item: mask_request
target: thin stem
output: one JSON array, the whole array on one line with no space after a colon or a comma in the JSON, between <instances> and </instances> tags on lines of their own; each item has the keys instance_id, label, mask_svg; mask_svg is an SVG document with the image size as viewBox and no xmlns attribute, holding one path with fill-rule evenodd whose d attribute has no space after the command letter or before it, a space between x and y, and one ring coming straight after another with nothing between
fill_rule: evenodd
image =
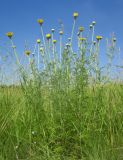
<instances>
[{"instance_id":1,"label":"thin stem","mask_svg":"<svg viewBox=\"0 0 123 160\"><path fill-rule=\"evenodd\" d=\"M14 55L15 55L17 64L20 65L20 63L15 47L14 49L14 44L11 38L12 49L13 47Z\"/></svg>"},{"instance_id":2,"label":"thin stem","mask_svg":"<svg viewBox=\"0 0 123 160\"><path fill-rule=\"evenodd\" d=\"M33 65L35 65L35 55L37 46L37 42L34 47L33 54L32 53L33 59Z\"/></svg>"},{"instance_id":3,"label":"thin stem","mask_svg":"<svg viewBox=\"0 0 123 160\"><path fill-rule=\"evenodd\" d=\"M42 51L43 56L42 54L43 66L43 67L45 71L46 65L45 67L46 63L44 56L44 51Z\"/></svg>"},{"instance_id":4,"label":"thin stem","mask_svg":"<svg viewBox=\"0 0 123 160\"><path fill-rule=\"evenodd\" d=\"M93 43L94 37L95 27L93 25L92 34L92 41Z\"/></svg>"},{"instance_id":5,"label":"thin stem","mask_svg":"<svg viewBox=\"0 0 123 160\"><path fill-rule=\"evenodd\" d=\"M50 62L50 40L48 40L47 44L48 42L48 62Z\"/></svg>"},{"instance_id":6,"label":"thin stem","mask_svg":"<svg viewBox=\"0 0 123 160\"><path fill-rule=\"evenodd\" d=\"M39 69L40 60L39 57L40 59L39 55L39 51L40 47L39 49L40 45L38 43L38 71Z\"/></svg>"},{"instance_id":7,"label":"thin stem","mask_svg":"<svg viewBox=\"0 0 123 160\"><path fill-rule=\"evenodd\" d=\"M92 32L91 45L90 50L90 54L92 57L92 50L94 38L95 28L93 25Z\"/></svg>"},{"instance_id":8,"label":"thin stem","mask_svg":"<svg viewBox=\"0 0 123 160\"><path fill-rule=\"evenodd\" d=\"M52 39L52 43L53 45L54 34L53 32L51 37Z\"/></svg>"},{"instance_id":9,"label":"thin stem","mask_svg":"<svg viewBox=\"0 0 123 160\"><path fill-rule=\"evenodd\" d=\"M74 34L75 24L76 20L74 19L72 30L71 37L71 48L72 46L73 34Z\"/></svg>"},{"instance_id":10,"label":"thin stem","mask_svg":"<svg viewBox=\"0 0 123 160\"><path fill-rule=\"evenodd\" d=\"M62 50L62 36L60 34L60 64L61 62L62 56L61 58Z\"/></svg>"},{"instance_id":11,"label":"thin stem","mask_svg":"<svg viewBox=\"0 0 123 160\"><path fill-rule=\"evenodd\" d=\"M99 78L99 49L100 41L98 41L97 45L96 58L96 80L99 80L100 76Z\"/></svg>"},{"instance_id":12,"label":"thin stem","mask_svg":"<svg viewBox=\"0 0 123 160\"><path fill-rule=\"evenodd\" d=\"M45 49L45 53L46 51L46 44L44 36L44 34L42 26L40 28L43 40L44 47Z\"/></svg>"},{"instance_id":13,"label":"thin stem","mask_svg":"<svg viewBox=\"0 0 123 160\"><path fill-rule=\"evenodd\" d=\"M53 44L53 56L54 66L54 70L56 73L56 63L55 50L55 44Z\"/></svg>"}]
</instances>

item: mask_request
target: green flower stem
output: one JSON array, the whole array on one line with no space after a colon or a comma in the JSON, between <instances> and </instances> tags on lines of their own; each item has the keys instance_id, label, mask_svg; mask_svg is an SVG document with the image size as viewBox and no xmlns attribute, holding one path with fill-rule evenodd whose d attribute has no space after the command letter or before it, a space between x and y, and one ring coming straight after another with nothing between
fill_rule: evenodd
<instances>
[{"instance_id":1,"label":"green flower stem","mask_svg":"<svg viewBox=\"0 0 123 160\"><path fill-rule=\"evenodd\" d=\"M39 51L40 47L40 44L38 44L38 69L39 71L40 59Z\"/></svg>"},{"instance_id":2,"label":"green flower stem","mask_svg":"<svg viewBox=\"0 0 123 160\"><path fill-rule=\"evenodd\" d=\"M16 60L17 64L20 65L20 62L15 48L13 48L14 44L11 38L11 42L13 50Z\"/></svg>"},{"instance_id":3,"label":"green flower stem","mask_svg":"<svg viewBox=\"0 0 123 160\"><path fill-rule=\"evenodd\" d=\"M74 19L72 30L71 37L71 50L72 48L72 44L73 38L75 27L76 20Z\"/></svg>"},{"instance_id":4,"label":"green flower stem","mask_svg":"<svg viewBox=\"0 0 123 160\"><path fill-rule=\"evenodd\" d=\"M60 62L61 65L62 55L61 57L62 51L62 35L60 35L60 56L59 54L60 58L59 56Z\"/></svg>"},{"instance_id":5,"label":"green flower stem","mask_svg":"<svg viewBox=\"0 0 123 160\"><path fill-rule=\"evenodd\" d=\"M51 37L52 39L52 43L53 45L54 34L53 32Z\"/></svg>"},{"instance_id":6,"label":"green flower stem","mask_svg":"<svg viewBox=\"0 0 123 160\"><path fill-rule=\"evenodd\" d=\"M90 51L90 56L92 56L92 50L94 38L95 28L93 25L92 32L91 44Z\"/></svg>"},{"instance_id":7,"label":"green flower stem","mask_svg":"<svg viewBox=\"0 0 123 160\"><path fill-rule=\"evenodd\" d=\"M50 62L50 40L48 40L48 62Z\"/></svg>"},{"instance_id":8,"label":"green flower stem","mask_svg":"<svg viewBox=\"0 0 123 160\"><path fill-rule=\"evenodd\" d=\"M54 66L54 70L56 73L56 63L55 50L55 44L53 44L53 56Z\"/></svg>"},{"instance_id":9,"label":"green flower stem","mask_svg":"<svg viewBox=\"0 0 123 160\"><path fill-rule=\"evenodd\" d=\"M44 34L42 26L40 26L40 30L42 35L43 41L45 51L46 53L46 44Z\"/></svg>"},{"instance_id":10,"label":"green flower stem","mask_svg":"<svg viewBox=\"0 0 123 160\"><path fill-rule=\"evenodd\" d=\"M43 63L44 68L43 66L44 70L47 68L46 67L46 62L44 56L44 52L42 57Z\"/></svg>"},{"instance_id":11,"label":"green flower stem","mask_svg":"<svg viewBox=\"0 0 123 160\"><path fill-rule=\"evenodd\" d=\"M100 41L98 41L96 51L96 79L97 83L100 77L98 76L100 76L99 69L99 49Z\"/></svg>"}]
</instances>

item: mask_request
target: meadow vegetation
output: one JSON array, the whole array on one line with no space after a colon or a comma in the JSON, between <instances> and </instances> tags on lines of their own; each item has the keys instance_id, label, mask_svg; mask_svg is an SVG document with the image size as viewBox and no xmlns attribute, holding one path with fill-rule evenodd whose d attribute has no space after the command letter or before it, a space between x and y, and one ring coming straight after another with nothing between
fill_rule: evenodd
<instances>
[{"instance_id":1,"label":"meadow vegetation","mask_svg":"<svg viewBox=\"0 0 123 160\"><path fill-rule=\"evenodd\" d=\"M116 40L115 36L113 34L106 42L107 46L106 53L108 59L107 64L100 65L100 46L103 36L95 36L95 27L96 23L94 20L89 27L89 34L84 36L84 28L80 26L77 33L75 33L76 22L79 14L76 11L73 15L73 22L72 33L65 46L62 37L65 35L62 26L59 32L59 40L54 39L56 30L52 29L50 35L48 32L45 39L43 28L43 19L38 19L41 33L41 38L36 40L37 50L32 51L28 49L25 50L25 55L28 60L28 67L29 68L22 66L13 41L13 32L6 33L10 40L12 49L15 56L19 77L19 85L6 86L1 84L0 91L0 160L81 160L118 160L123 159L123 84L120 78L117 80L114 72L113 81L111 77L113 65L113 59L117 53ZM77 38L77 44L73 41Z\"/></svg>"}]
</instances>

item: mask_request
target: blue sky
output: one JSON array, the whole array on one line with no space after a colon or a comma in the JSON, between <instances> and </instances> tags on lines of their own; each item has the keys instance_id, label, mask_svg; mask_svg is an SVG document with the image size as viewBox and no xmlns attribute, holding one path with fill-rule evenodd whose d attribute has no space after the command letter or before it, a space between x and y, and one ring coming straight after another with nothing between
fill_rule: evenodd
<instances>
[{"instance_id":1,"label":"blue sky","mask_svg":"<svg viewBox=\"0 0 123 160\"><path fill-rule=\"evenodd\" d=\"M78 25L82 25L86 27L90 24L92 20L96 20L97 24L96 28L97 34L101 34L106 37L108 37L109 36L111 32L115 32L119 43L122 44L121 42L123 39L123 23L122 19L123 13L123 1L121 0L66 0L10 0L0 0L0 38L6 40L4 36L7 31L13 31L15 34L15 38L17 45L21 46L23 44L18 44L21 43L25 40L35 39L35 38L39 36L39 28L36 21L41 16L44 20L44 27L46 32L50 32L50 28L54 28L58 26L58 19L60 19L64 22L65 30L68 34L71 30L72 18L72 14L75 10L79 12Z\"/></svg>"},{"instance_id":2,"label":"blue sky","mask_svg":"<svg viewBox=\"0 0 123 160\"><path fill-rule=\"evenodd\" d=\"M0 0L0 39L2 39L2 41L7 41L7 37L6 39L5 34L7 31L13 31L15 35L14 38L19 49L23 47L24 45L24 41L26 40L30 42L34 41L35 39L39 37L40 34L38 25L36 21L40 17L44 19L44 28L45 32L49 32L51 28L59 28L58 21L60 18L64 24L66 34L68 34L68 37L71 32L72 24L72 13L75 11L79 12L79 17L77 23L78 26L81 25L87 28L91 21L96 20L97 23L96 28L96 32L97 34L101 34L105 38L110 36L110 33L115 32L116 35L118 40L118 44L122 47L123 37L123 23L122 19L123 13L123 1L121 0L65 0L10 0Z\"/></svg>"},{"instance_id":3,"label":"blue sky","mask_svg":"<svg viewBox=\"0 0 123 160\"><path fill-rule=\"evenodd\" d=\"M72 16L73 12L76 11L79 13L79 17L77 21L77 26L81 26L81 25L85 27L85 33L88 28L89 24L94 20L97 22L96 27L96 34L104 36L103 42L107 36L108 38L113 31L117 38L117 46L121 47L121 55L123 48L122 46L123 42L123 23L122 19L123 15L123 0L10 0L0 0L0 40L1 44L9 41L5 35L6 32L10 31L14 31L14 40L16 43L17 48L21 55L24 48L24 43L26 39L32 46L36 39L40 37L39 27L37 23L38 18L44 18L44 25L43 25L45 33L50 32L51 27L55 29L59 27L58 21L60 18L64 24L65 34L69 37L71 33L73 19Z\"/></svg>"}]
</instances>

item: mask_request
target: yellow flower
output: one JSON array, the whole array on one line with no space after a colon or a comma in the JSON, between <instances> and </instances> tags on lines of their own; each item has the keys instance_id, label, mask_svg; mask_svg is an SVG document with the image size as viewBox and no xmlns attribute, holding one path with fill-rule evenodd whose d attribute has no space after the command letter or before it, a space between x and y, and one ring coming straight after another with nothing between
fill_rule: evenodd
<instances>
[{"instance_id":1,"label":"yellow flower","mask_svg":"<svg viewBox=\"0 0 123 160\"><path fill-rule=\"evenodd\" d=\"M79 15L78 12L74 12L73 15L73 16L75 20L78 16Z\"/></svg>"},{"instance_id":2,"label":"yellow flower","mask_svg":"<svg viewBox=\"0 0 123 160\"><path fill-rule=\"evenodd\" d=\"M50 34L46 34L47 41L48 40L52 37L51 36Z\"/></svg>"},{"instance_id":3,"label":"yellow flower","mask_svg":"<svg viewBox=\"0 0 123 160\"><path fill-rule=\"evenodd\" d=\"M40 44L41 40L39 39L37 39L37 43Z\"/></svg>"},{"instance_id":4,"label":"yellow flower","mask_svg":"<svg viewBox=\"0 0 123 160\"><path fill-rule=\"evenodd\" d=\"M80 37L79 40L82 41L86 41L86 38Z\"/></svg>"},{"instance_id":5,"label":"yellow flower","mask_svg":"<svg viewBox=\"0 0 123 160\"><path fill-rule=\"evenodd\" d=\"M12 48L15 49L16 49L16 46L13 45Z\"/></svg>"},{"instance_id":6,"label":"yellow flower","mask_svg":"<svg viewBox=\"0 0 123 160\"><path fill-rule=\"evenodd\" d=\"M43 24L44 20L42 19L38 19L37 21L41 26Z\"/></svg>"},{"instance_id":7,"label":"yellow flower","mask_svg":"<svg viewBox=\"0 0 123 160\"><path fill-rule=\"evenodd\" d=\"M83 30L85 29L81 26L80 28L79 26L79 32L85 31Z\"/></svg>"},{"instance_id":8,"label":"yellow flower","mask_svg":"<svg viewBox=\"0 0 123 160\"><path fill-rule=\"evenodd\" d=\"M51 41L55 44L57 41L55 40Z\"/></svg>"},{"instance_id":9,"label":"yellow flower","mask_svg":"<svg viewBox=\"0 0 123 160\"><path fill-rule=\"evenodd\" d=\"M29 50L25 50L25 53L28 57L31 53L31 51Z\"/></svg>"},{"instance_id":10,"label":"yellow flower","mask_svg":"<svg viewBox=\"0 0 123 160\"><path fill-rule=\"evenodd\" d=\"M100 41L102 38L102 36L96 36L97 41Z\"/></svg>"},{"instance_id":11,"label":"yellow flower","mask_svg":"<svg viewBox=\"0 0 123 160\"><path fill-rule=\"evenodd\" d=\"M13 35L13 32L7 32L6 35L7 36L11 39Z\"/></svg>"},{"instance_id":12,"label":"yellow flower","mask_svg":"<svg viewBox=\"0 0 123 160\"><path fill-rule=\"evenodd\" d=\"M44 48L43 50L43 47L40 47L40 51L43 52Z\"/></svg>"},{"instance_id":13,"label":"yellow flower","mask_svg":"<svg viewBox=\"0 0 123 160\"><path fill-rule=\"evenodd\" d=\"M63 35L63 31L60 31L59 34L62 35Z\"/></svg>"}]
</instances>

